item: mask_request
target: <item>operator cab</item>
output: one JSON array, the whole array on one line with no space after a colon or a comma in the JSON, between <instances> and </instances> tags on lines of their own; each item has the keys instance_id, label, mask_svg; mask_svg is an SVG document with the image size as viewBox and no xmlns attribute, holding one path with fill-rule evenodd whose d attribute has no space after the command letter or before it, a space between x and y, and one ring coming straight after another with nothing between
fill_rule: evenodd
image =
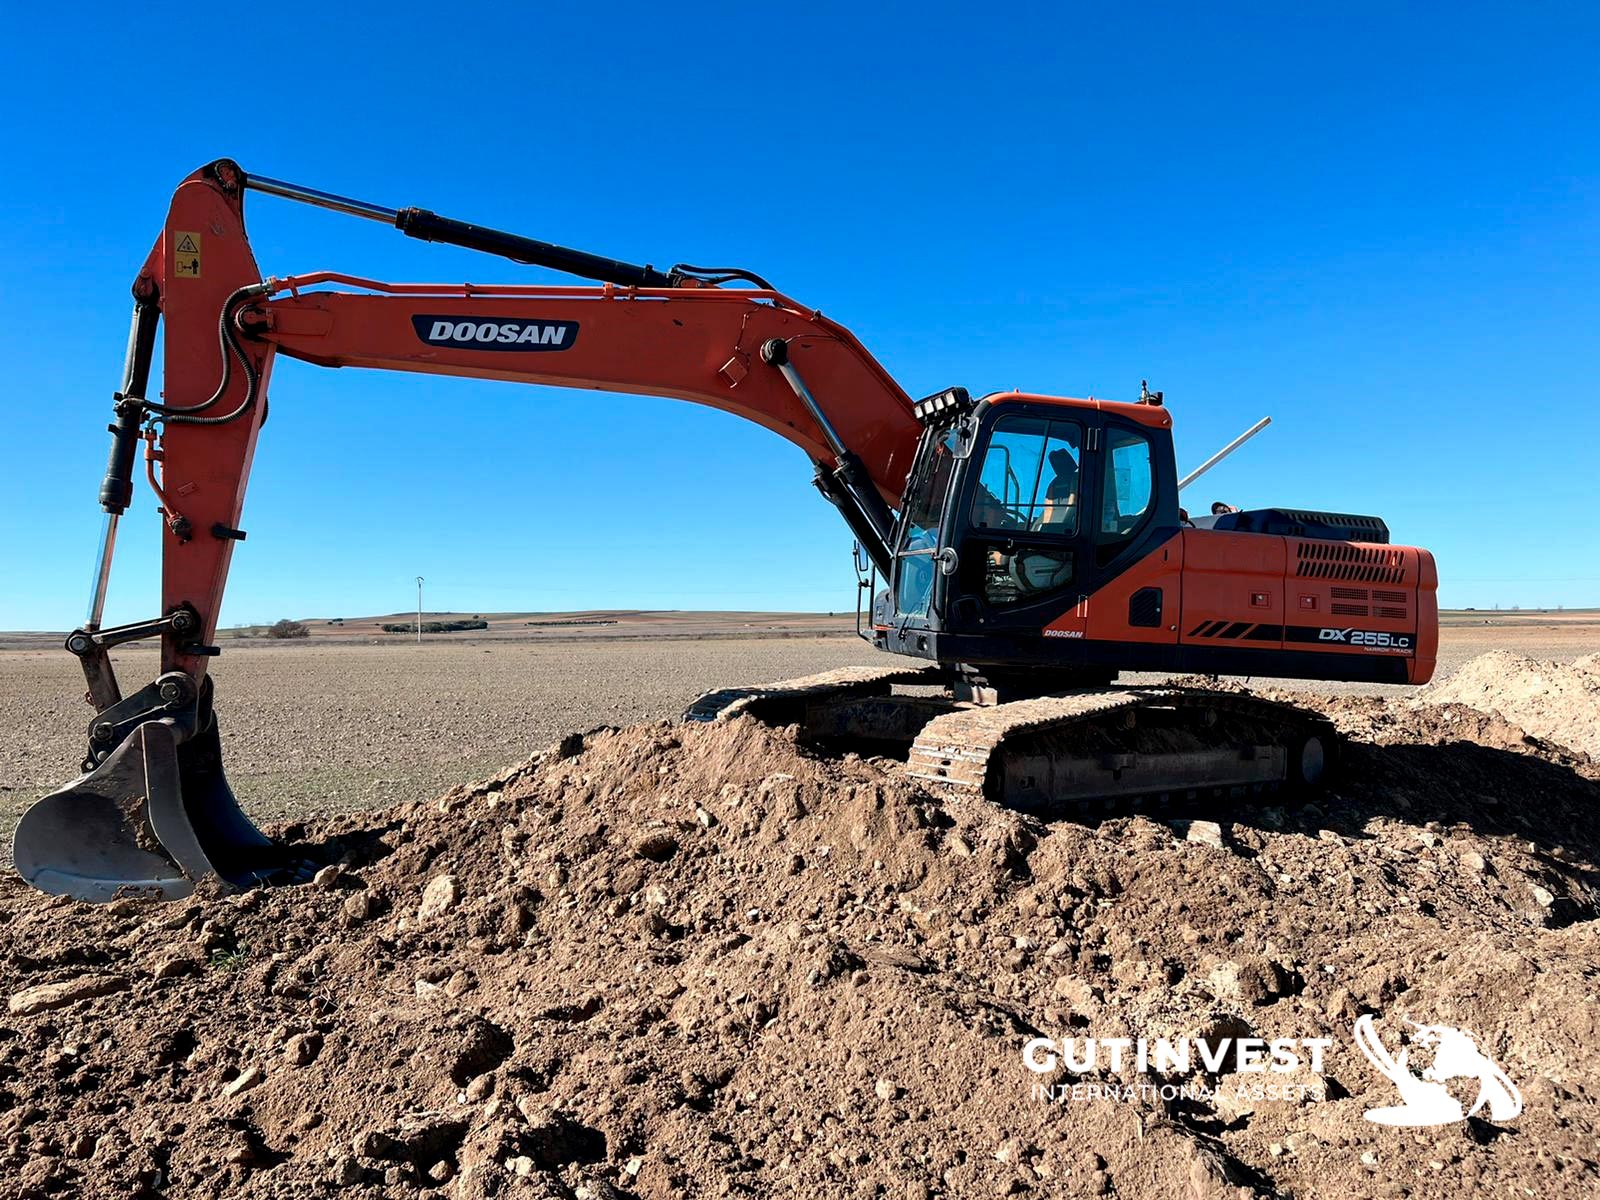
<instances>
[{"instance_id":1,"label":"operator cab","mask_svg":"<svg viewBox=\"0 0 1600 1200\"><path fill-rule=\"evenodd\" d=\"M916 406L926 426L901 505L895 532L890 587L874 603L874 641L882 649L954 663L1016 662L1016 639L1048 642L1056 664L1070 667L1082 661L1083 642L1043 637L1045 628L1180 528L1169 416L1158 404L1126 404L1002 392L972 403L958 388L950 390L960 398L930 412L930 399Z\"/></svg>"}]
</instances>

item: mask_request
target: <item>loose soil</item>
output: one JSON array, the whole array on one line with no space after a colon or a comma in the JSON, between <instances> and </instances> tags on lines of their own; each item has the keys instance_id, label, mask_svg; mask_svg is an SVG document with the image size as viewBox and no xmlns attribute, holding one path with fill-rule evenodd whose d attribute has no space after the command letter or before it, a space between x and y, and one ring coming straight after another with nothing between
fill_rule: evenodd
<instances>
[{"instance_id":1,"label":"loose soil","mask_svg":"<svg viewBox=\"0 0 1600 1200\"><path fill-rule=\"evenodd\" d=\"M1600 654L1585 655L1571 664L1534 659L1505 649L1477 657L1447 680L1430 686L1425 697L1431 703L1459 702L1486 712L1498 713L1531 732L1566 744L1597 758L1600 753Z\"/></svg>"},{"instance_id":2,"label":"loose soil","mask_svg":"<svg viewBox=\"0 0 1600 1200\"><path fill-rule=\"evenodd\" d=\"M1478 708L1383 697L1299 696L1331 716L1350 739L1342 778L1328 796L1217 803L1200 812L1043 821L915 785L895 761L818 755L786 731L743 720L711 727L650 723L576 736L485 782L375 812L314 817L271 830L331 867L303 886L155 905L128 900L100 907L38 897L11 878L0 892L0 1197L236 1197L764 1197L1593 1195L1599 1187L1600 768L1584 753ZM1159 1080L1212 1098L1072 1098L1070 1084L1137 1085L1133 1071L1030 1073L1021 1052L1030 1037L1330 1038L1324 1072L1273 1076L1294 1098L1252 1098L1253 1076L1195 1068ZM1351 1024L1368 1012L1392 1051L1415 1022L1463 1027L1522 1090L1521 1116L1408 1130L1371 1124L1362 1112L1400 1099L1355 1050ZM1066 1099L1038 1099L1039 1085L1066 1084Z\"/></svg>"}]
</instances>

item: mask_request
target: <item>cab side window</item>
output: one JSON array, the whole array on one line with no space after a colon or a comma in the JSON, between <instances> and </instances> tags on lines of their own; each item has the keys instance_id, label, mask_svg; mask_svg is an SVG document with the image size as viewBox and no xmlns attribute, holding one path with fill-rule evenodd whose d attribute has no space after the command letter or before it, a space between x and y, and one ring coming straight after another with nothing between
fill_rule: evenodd
<instances>
[{"instance_id":1,"label":"cab side window","mask_svg":"<svg viewBox=\"0 0 1600 1200\"><path fill-rule=\"evenodd\" d=\"M1100 546L1096 558L1105 563L1134 536L1151 509L1153 498L1152 449L1148 438L1137 431L1113 427L1107 427L1098 535Z\"/></svg>"}]
</instances>

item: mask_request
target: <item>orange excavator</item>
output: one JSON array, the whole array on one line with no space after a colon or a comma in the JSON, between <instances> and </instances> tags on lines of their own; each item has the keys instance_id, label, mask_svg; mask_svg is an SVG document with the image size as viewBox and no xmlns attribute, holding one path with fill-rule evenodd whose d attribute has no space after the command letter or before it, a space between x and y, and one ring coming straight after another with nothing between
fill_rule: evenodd
<instances>
[{"instance_id":1,"label":"orange excavator","mask_svg":"<svg viewBox=\"0 0 1600 1200\"><path fill-rule=\"evenodd\" d=\"M88 620L65 643L84 668L92 708L83 776L34 804L17 826L14 863L33 887L87 899L185 896L203 880L240 888L289 877L304 866L261 834L240 809L224 775L208 664L232 558L275 359L658 395L709 405L755 421L799 446L857 541L857 579L871 614L857 628L892 659L886 664L707 694L689 708L688 720L759 719L797 724L814 740L900 749L910 773L934 788L966 788L1042 813L1105 801L1156 802L1282 788L1314 788L1327 779L1338 747L1333 728L1317 714L1217 684L1118 685L1124 671L1424 684L1434 669L1437 635L1435 562L1426 550L1392 545L1378 518L1273 507L1190 518L1180 506L1169 413L1158 391L1130 403L953 388L913 401L849 331L742 269L638 266L410 208L395 210L246 172L222 159L186 177L134 286L134 315L100 502L106 517ZM384 222L407 234L597 281L598 286L392 284L331 272L264 278L244 232L244 198L252 191ZM140 446L165 525L160 615L109 628L101 623L118 522L130 504ZM115 646L159 637L160 677L124 696L110 666ZM159 322L165 327L161 399L148 394Z\"/></svg>"}]
</instances>

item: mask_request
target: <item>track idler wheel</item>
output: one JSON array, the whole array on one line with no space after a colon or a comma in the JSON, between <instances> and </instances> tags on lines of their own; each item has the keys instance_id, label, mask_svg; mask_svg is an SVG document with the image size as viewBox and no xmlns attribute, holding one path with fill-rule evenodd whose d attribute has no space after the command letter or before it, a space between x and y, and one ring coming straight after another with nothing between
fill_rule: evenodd
<instances>
[{"instance_id":1,"label":"track idler wheel","mask_svg":"<svg viewBox=\"0 0 1600 1200\"><path fill-rule=\"evenodd\" d=\"M203 703L201 728L185 739L183 722L169 717L139 723L92 771L35 803L21 818L14 837L14 863L23 880L41 891L93 902L105 902L127 896L172 900L190 895L204 879L225 890L255 886L284 876L285 855L242 813L222 770L220 740L210 703Z\"/></svg>"},{"instance_id":2,"label":"track idler wheel","mask_svg":"<svg viewBox=\"0 0 1600 1200\"><path fill-rule=\"evenodd\" d=\"M1337 765L1341 745L1339 734L1330 722L1316 721L1301 729L1296 730L1287 742L1286 785L1290 791L1308 795L1316 795L1326 791Z\"/></svg>"}]
</instances>

